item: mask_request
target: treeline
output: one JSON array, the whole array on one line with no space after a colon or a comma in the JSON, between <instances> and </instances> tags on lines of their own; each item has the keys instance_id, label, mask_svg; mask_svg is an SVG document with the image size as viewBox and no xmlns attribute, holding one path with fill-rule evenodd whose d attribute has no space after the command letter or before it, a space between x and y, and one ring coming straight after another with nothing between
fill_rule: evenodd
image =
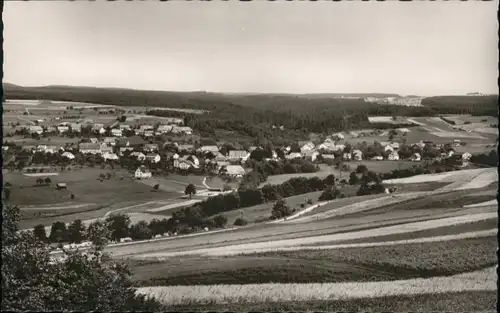
<instances>
[{"instance_id":1,"label":"treeline","mask_svg":"<svg viewBox=\"0 0 500 313\"><path fill-rule=\"evenodd\" d=\"M219 214L241 208L250 207L279 199L311 192L323 190L326 186L329 178L321 179L317 177L309 178L302 178L293 178L280 185L266 185L259 189L240 189L236 192L211 197L190 207L180 209L173 213L169 221L177 227L187 227L191 230L200 229L207 226L207 218L214 215Z\"/></svg>"},{"instance_id":2,"label":"treeline","mask_svg":"<svg viewBox=\"0 0 500 313\"><path fill-rule=\"evenodd\" d=\"M439 111L440 114L470 114L474 116L498 116L498 95L492 95L490 96L443 96L431 97L423 99L422 104L424 106Z\"/></svg>"},{"instance_id":3,"label":"treeline","mask_svg":"<svg viewBox=\"0 0 500 313\"><path fill-rule=\"evenodd\" d=\"M496 150L491 150L488 154L484 153L484 154L473 155L470 160L470 161L479 165L484 165L492 167L497 167L498 165L498 154Z\"/></svg>"}]
</instances>

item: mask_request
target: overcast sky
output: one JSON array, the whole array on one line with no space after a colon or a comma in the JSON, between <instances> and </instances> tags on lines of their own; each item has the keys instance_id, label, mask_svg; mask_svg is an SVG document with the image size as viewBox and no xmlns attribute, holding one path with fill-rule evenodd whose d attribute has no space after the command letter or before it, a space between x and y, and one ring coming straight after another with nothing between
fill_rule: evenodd
<instances>
[{"instance_id":1,"label":"overcast sky","mask_svg":"<svg viewBox=\"0 0 500 313\"><path fill-rule=\"evenodd\" d=\"M168 2L146 1L122 2L6 1L4 5L4 81L22 85L72 85L184 91L319 93L378 92L425 95L462 94L469 92L497 93L498 61L497 2L338 2L276 2L258 1L250 3L234 2Z\"/></svg>"}]
</instances>

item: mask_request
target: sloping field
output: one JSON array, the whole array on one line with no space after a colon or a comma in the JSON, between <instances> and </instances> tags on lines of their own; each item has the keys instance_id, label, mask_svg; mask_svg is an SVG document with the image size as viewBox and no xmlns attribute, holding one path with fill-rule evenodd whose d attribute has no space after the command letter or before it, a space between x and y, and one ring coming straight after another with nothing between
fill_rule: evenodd
<instances>
[{"instance_id":1,"label":"sloping field","mask_svg":"<svg viewBox=\"0 0 500 313\"><path fill-rule=\"evenodd\" d=\"M487 269L468 274L463 274L450 277L404 280L384 282L313 284L265 284L243 285L195 286L151 287L138 288L138 293L145 294L156 297L165 303L173 304L191 301L215 302L219 303L244 302L250 303L254 302L275 301L314 300L337 300L357 298L369 298L399 295L414 295L430 293L442 293L447 292L496 290L495 266Z\"/></svg>"},{"instance_id":2,"label":"sloping field","mask_svg":"<svg viewBox=\"0 0 500 313\"><path fill-rule=\"evenodd\" d=\"M488 168L486 169L478 169L464 170L434 174L426 174L405 178L392 179L383 181L386 184L405 184L412 183L435 182L444 182L455 183L451 188L449 185L442 188L439 190L452 190L458 188L462 189L471 188L481 188L498 181L498 176L495 168Z\"/></svg>"},{"instance_id":3,"label":"sloping field","mask_svg":"<svg viewBox=\"0 0 500 313\"><path fill-rule=\"evenodd\" d=\"M292 249L304 249L298 246L305 246L322 242L328 242L345 240L350 239L365 238L381 236L392 234L412 232L441 227L461 224L494 218L498 215L495 211L491 213L483 213L466 215L404 224L379 228L375 230L371 229L362 231L308 237L273 241L269 242L261 242L228 246L222 247L201 249L185 251L148 253L135 256L138 258L146 258L169 257L184 255L233 255L243 253L253 253L269 250L273 251L293 247Z\"/></svg>"},{"instance_id":4,"label":"sloping field","mask_svg":"<svg viewBox=\"0 0 500 313\"><path fill-rule=\"evenodd\" d=\"M470 205L466 205L463 207L470 208L480 207L489 206L498 206L498 201L499 200L496 199L492 200L480 203Z\"/></svg>"},{"instance_id":5,"label":"sloping field","mask_svg":"<svg viewBox=\"0 0 500 313\"><path fill-rule=\"evenodd\" d=\"M340 206L334 200L333 205L327 204L322 206L323 212L297 218L290 217L283 223L301 223L316 220L323 219L360 212L376 208L382 205L386 205L425 196L428 193L422 192L423 193L416 192L414 193L400 194L388 196L370 197L368 200L356 199L357 197L351 200L351 204Z\"/></svg>"}]
</instances>

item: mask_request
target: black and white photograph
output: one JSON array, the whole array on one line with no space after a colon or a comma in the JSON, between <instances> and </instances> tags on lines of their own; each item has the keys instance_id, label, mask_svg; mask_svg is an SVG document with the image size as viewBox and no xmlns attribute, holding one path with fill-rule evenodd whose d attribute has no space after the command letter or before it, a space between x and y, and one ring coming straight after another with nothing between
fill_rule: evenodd
<instances>
[{"instance_id":1,"label":"black and white photograph","mask_svg":"<svg viewBox=\"0 0 500 313\"><path fill-rule=\"evenodd\" d=\"M498 133L499 1L111 1L2 1L2 248L2 311L17 312L89 311L106 312L291 312L497 312L498 188Z\"/></svg>"}]
</instances>

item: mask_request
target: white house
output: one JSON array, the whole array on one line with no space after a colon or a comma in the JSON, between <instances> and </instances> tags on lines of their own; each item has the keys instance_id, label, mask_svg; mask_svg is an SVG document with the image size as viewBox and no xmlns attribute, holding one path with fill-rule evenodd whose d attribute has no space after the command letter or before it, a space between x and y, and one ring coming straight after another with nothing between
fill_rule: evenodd
<instances>
[{"instance_id":1,"label":"white house","mask_svg":"<svg viewBox=\"0 0 500 313\"><path fill-rule=\"evenodd\" d=\"M80 143L79 145L79 149L80 153L85 154L101 154L100 145L96 143Z\"/></svg>"},{"instance_id":2,"label":"white house","mask_svg":"<svg viewBox=\"0 0 500 313\"><path fill-rule=\"evenodd\" d=\"M145 158L146 158L146 160L152 163L156 163L160 162L161 158L159 154L155 153L150 153L152 154L147 154Z\"/></svg>"},{"instance_id":3,"label":"white house","mask_svg":"<svg viewBox=\"0 0 500 313\"><path fill-rule=\"evenodd\" d=\"M348 161L352 159L352 154L347 152L343 153L342 156L343 160L344 160Z\"/></svg>"},{"instance_id":4,"label":"white house","mask_svg":"<svg viewBox=\"0 0 500 313\"><path fill-rule=\"evenodd\" d=\"M388 156L388 160L394 161L399 160L399 155L397 151L392 151Z\"/></svg>"},{"instance_id":5,"label":"white house","mask_svg":"<svg viewBox=\"0 0 500 313\"><path fill-rule=\"evenodd\" d=\"M64 152L63 154L62 152L62 157L66 158L70 160L72 160L76 157L70 152Z\"/></svg>"},{"instance_id":6,"label":"white house","mask_svg":"<svg viewBox=\"0 0 500 313\"><path fill-rule=\"evenodd\" d=\"M352 151L352 155L354 160L358 161L362 160L362 158L363 154L361 150L360 150L357 149Z\"/></svg>"},{"instance_id":7,"label":"white house","mask_svg":"<svg viewBox=\"0 0 500 313\"><path fill-rule=\"evenodd\" d=\"M152 177L152 173L144 166L140 166L135 172L135 178L143 179L146 178L150 178Z\"/></svg>"},{"instance_id":8,"label":"white house","mask_svg":"<svg viewBox=\"0 0 500 313\"><path fill-rule=\"evenodd\" d=\"M302 158L302 154L297 152L292 152L285 156L285 158L291 160L291 159Z\"/></svg>"},{"instance_id":9,"label":"white house","mask_svg":"<svg viewBox=\"0 0 500 313\"><path fill-rule=\"evenodd\" d=\"M315 147L314 143L310 142L308 142L303 145L302 145L300 149L301 153L305 153L309 151L312 151Z\"/></svg>"},{"instance_id":10,"label":"white house","mask_svg":"<svg viewBox=\"0 0 500 313\"><path fill-rule=\"evenodd\" d=\"M57 126L57 129L59 133L63 133L68 131L69 129L69 127L67 126Z\"/></svg>"},{"instance_id":11,"label":"white house","mask_svg":"<svg viewBox=\"0 0 500 313\"><path fill-rule=\"evenodd\" d=\"M77 123L72 123L68 126L71 127L71 131L77 133L81 132L82 130L82 125Z\"/></svg>"},{"instance_id":12,"label":"white house","mask_svg":"<svg viewBox=\"0 0 500 313\"><path fill-rule=\"evenodd\" d=\"M123 136L123 132L122 129L118 128L113 128L115 129L111 129L111 135L115 137L121 137Z\"/></svg>"},{"instance_id":13,"label":"white house","mask_svg":"<svg viewBox=\"0 0 500 313\"><path fill-rule=\"evenodd\" d=\"M102 155L102 156L105 161L110 160L118 160L119 158L115 153L111 153L107 152Z\"/></svg>"},{"instance_id":14,"label":"white house","mask_svg":"<svg viewBox=\"0 0 500 313\"><path fill-rule=\"evenodd\" d=\"M411 161L417 162L421 161L421 155L418 153L414 153L410 158Z\"/></svg>"}]
</instances>

